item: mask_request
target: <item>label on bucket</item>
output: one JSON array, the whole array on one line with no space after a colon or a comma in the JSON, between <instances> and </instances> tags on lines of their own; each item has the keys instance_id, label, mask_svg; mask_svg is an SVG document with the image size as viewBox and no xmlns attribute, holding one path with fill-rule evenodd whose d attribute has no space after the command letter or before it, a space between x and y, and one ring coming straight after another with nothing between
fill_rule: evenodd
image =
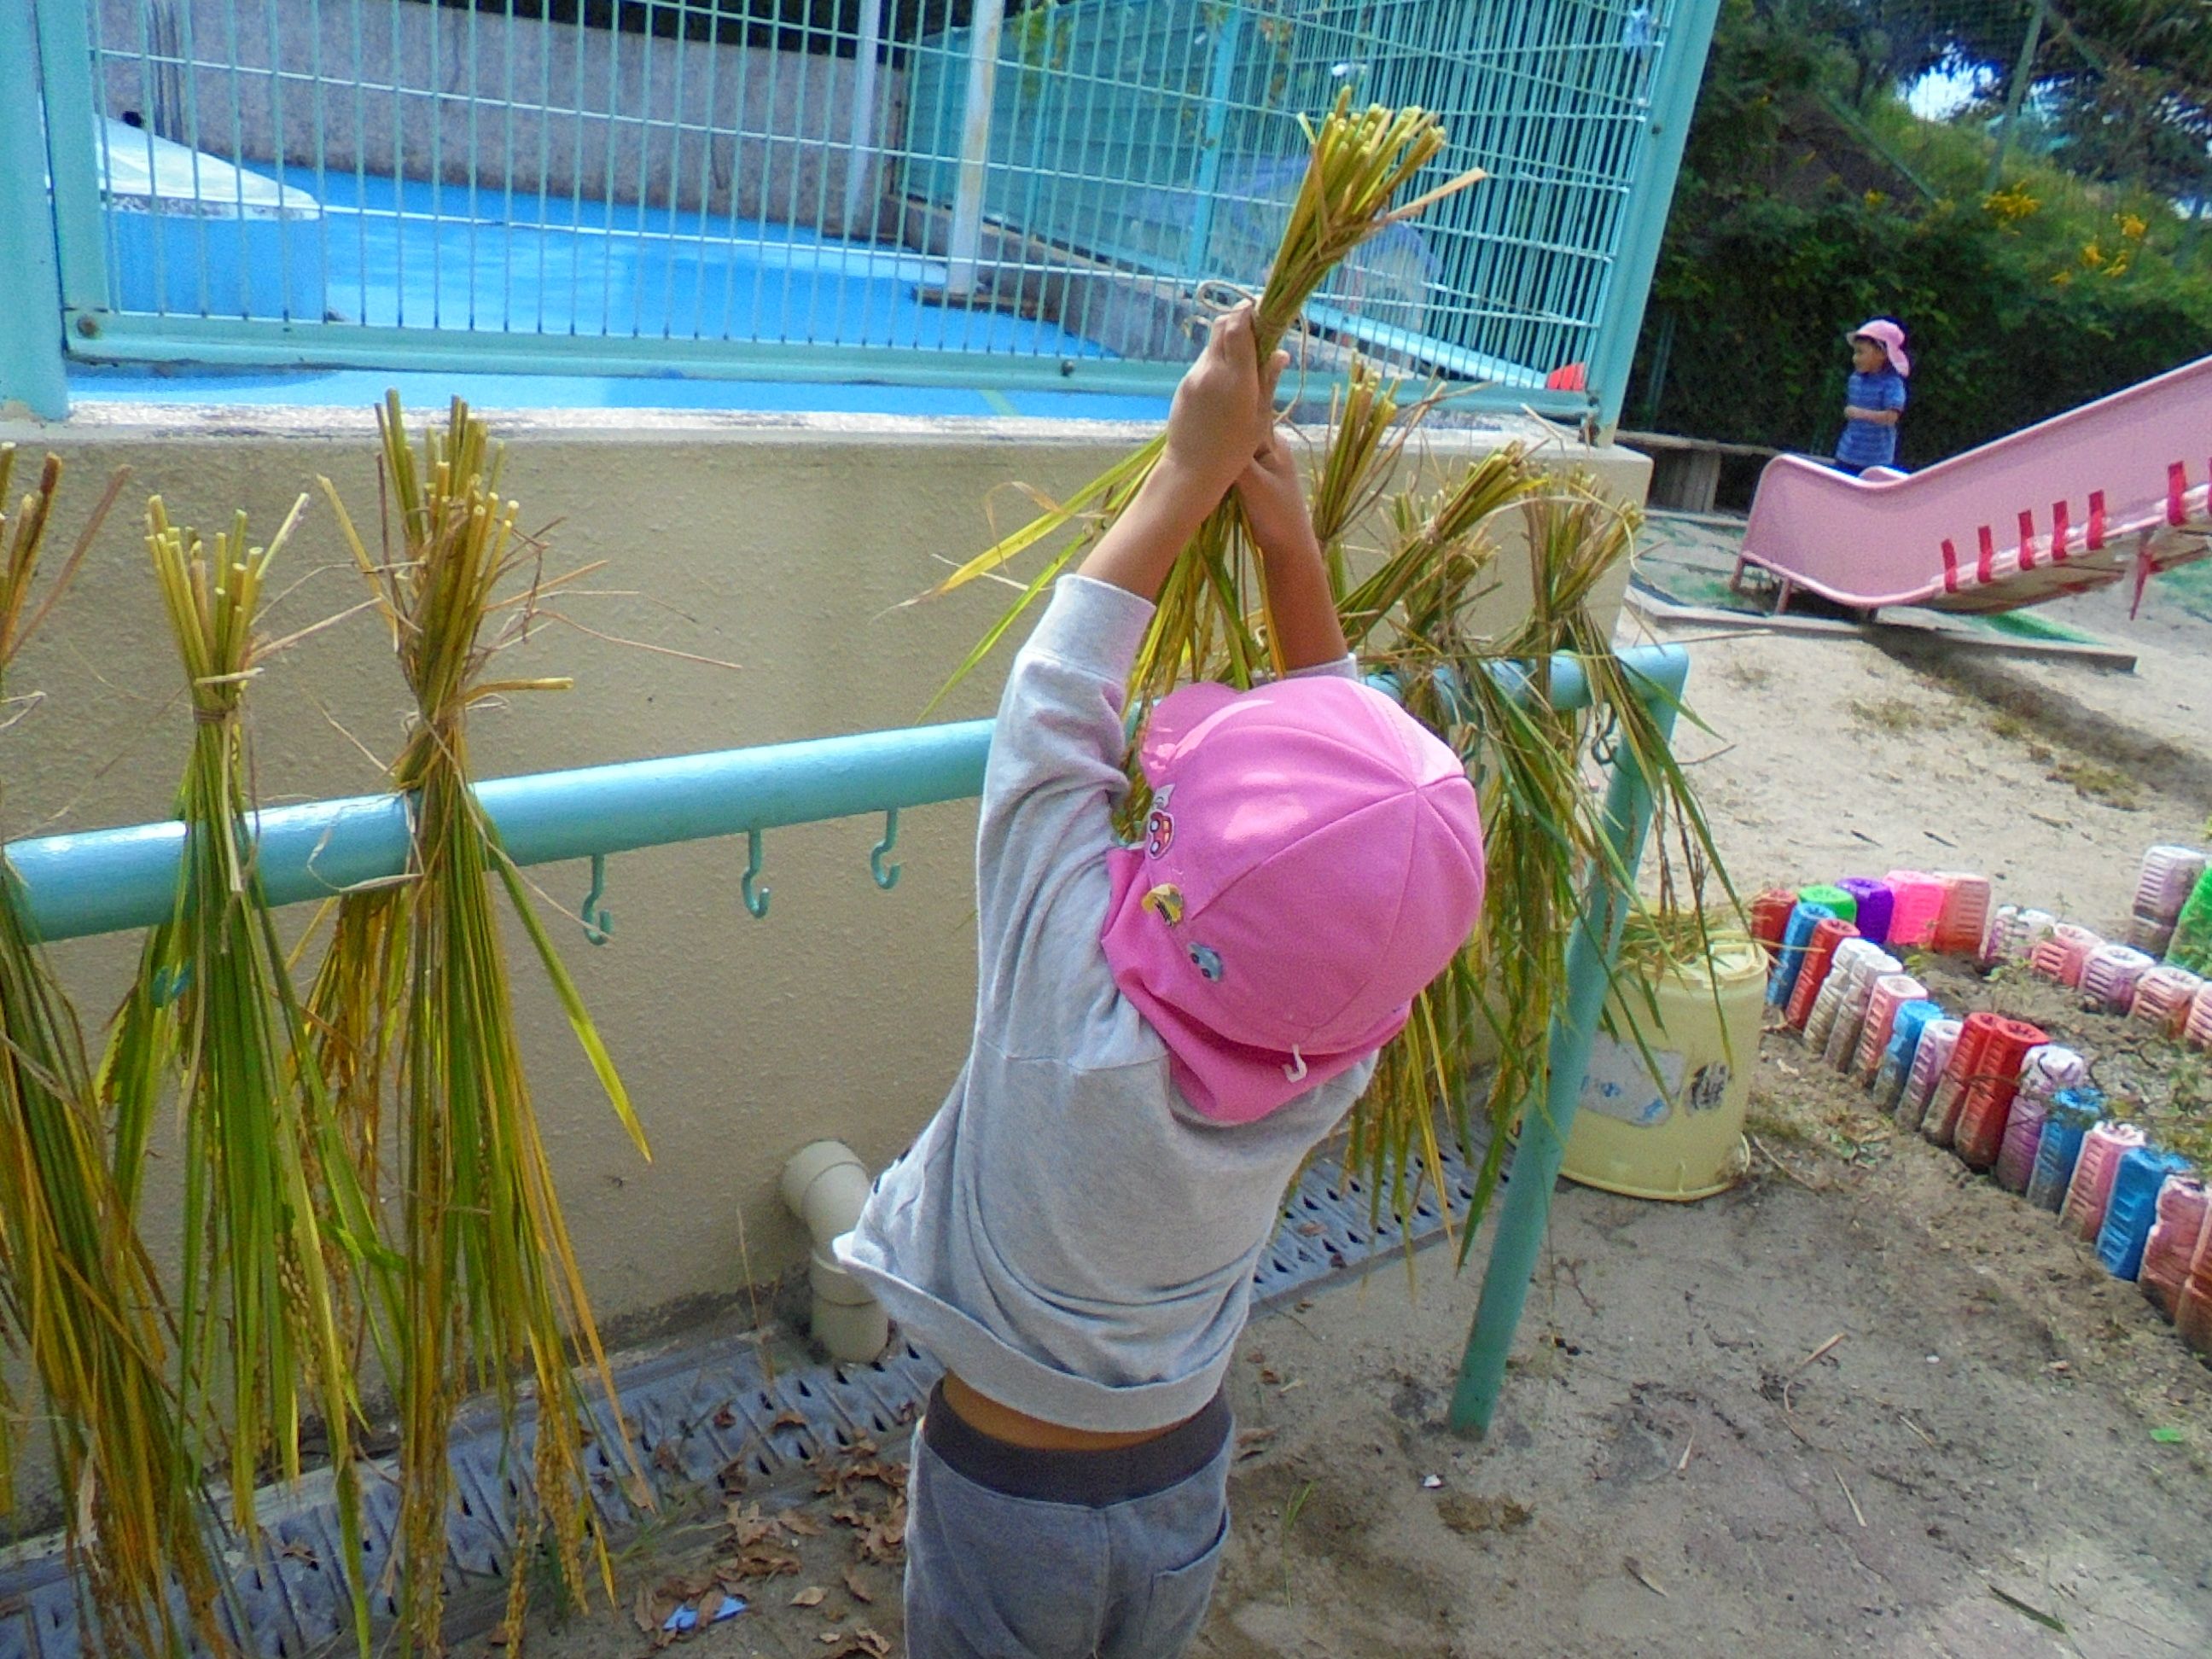
<instances>
[{"instance_id":1,"label":"label on bucket","mask_svg":"<svg viewBox=\"0 0 2212 1659\"><path fill-rule=\"evenodd\" d=\"M1595 1040L1579 1108L1641 1127L1654 1127L1666 1121L1672 1114L1672 1101L1680 1095L1686 1061L1681 1053L1661 1048L1650 1051L1661 1075L1655 1080L1643 1049L1600 1034ZM1724 1074L1717 1087L1710 1087L1705 1073L1717 1068L1709 1066L1701 1071L1695 1092L1716 1105L1726 1082Z\"/></svg>"}]
</instances>

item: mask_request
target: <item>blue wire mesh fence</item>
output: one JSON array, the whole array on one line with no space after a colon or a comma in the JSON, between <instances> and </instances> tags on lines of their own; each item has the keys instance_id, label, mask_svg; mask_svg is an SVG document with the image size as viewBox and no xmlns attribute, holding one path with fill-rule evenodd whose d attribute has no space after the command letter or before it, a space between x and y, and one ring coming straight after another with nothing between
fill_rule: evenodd
<instances>
[{"instance_id":1,"label":"blue wire mesh fence","mask_svg":"<svg viewBox=\"0 0 2212 1659\"><path fill-rule=\"evenodd\" d=\"M1420 102L1443 114L1453 140L1428 184L1479 164L1494 179L1370 244L1314 304L1309 317L1321 353L1354 350L1488 386L1492 399L1581 409L1587 397L1542 391L1553 372L1607 359L1609 337L1636 326L1648 274L1638 219L1664 215L1674 164L1654 130L1668 88L1694 89L1715 0L40 0L39 15L61 262L74 350L104 358L943 379L1164 386L1189 356L1204 284L1257 284L1298 182L1305 143L1298 124L1348 87L1359 102Z\"/></svg>"}]
</instances>

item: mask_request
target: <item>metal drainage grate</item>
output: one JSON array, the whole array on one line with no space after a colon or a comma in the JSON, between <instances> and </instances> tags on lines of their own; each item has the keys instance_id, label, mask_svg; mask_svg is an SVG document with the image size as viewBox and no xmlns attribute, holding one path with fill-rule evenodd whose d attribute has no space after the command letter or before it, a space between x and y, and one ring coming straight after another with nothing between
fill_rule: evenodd
<instances>
[{"instance_id":1,"label":"metal drainage grate","mask_svg":"<svg viewBox=\"0 0 2212 1659\"><path fill-rule=\"evenodd\" d=\"M939 1370L934 1362L902 1340L878 1360L858 1366L822 1366L768 1376L757 1343L732 1338L623 1366L617 1375L619 1391L658 1498L680 1514L735 1462L753 1494L787 1495L811 1480L814 1460L868 1437L881 1442L915 1420ZM265 1493L260 1508L271 1543L264 1559L240 1565L234 1582L246 1630L233 1632L245 1649L266 1659L298 1659L325 1651L350 1630L336 1510L326 1475ZM1406 1246L1408 1231L1387 1215L1370 1221L1369 1189L1333 1158L1317 1158L1296 1189L1255 1274L1255 1304L1267 1308ZM485 1589L507 1574L514 1507L531 1460L531 1421L519 1425L513 1462L502 1464L495 1408L475 1401L454 1425L455 1505L448 1517L448 1594ZM0 1659L99 1659L98 1636L87 1644L65 1560L57 1546L0 1569ZM363 1487L363 1571L369 1583L379 1583L390 1558L398 1502L396 1485L371 1476ZM586 1460L597 1504L611 1531L635 1519L621 1486L625 1471L606 1455L612 1427L601 1413ZM1473 1196L1474 1172L1449 1150L1443 1160L1455 1210ZM1409 1227L1415 1245L1442 1232L1443 1217L1431 1194L1419 1204ZM397 1616L390 1597L373 1599L378 1619Z\"/></svg>"}]
</instances>

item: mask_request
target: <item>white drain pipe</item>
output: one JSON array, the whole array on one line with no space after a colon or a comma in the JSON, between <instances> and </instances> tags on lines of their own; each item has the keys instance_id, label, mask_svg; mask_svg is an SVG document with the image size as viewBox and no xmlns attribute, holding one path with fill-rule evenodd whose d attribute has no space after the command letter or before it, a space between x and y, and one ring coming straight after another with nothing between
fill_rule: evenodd
<instances>
[{"instance_id":1,"label":"white drain pipe","mask_svg":"<svg viewBox=\"0 0 2212 1659\"><path fill-rule=\"evenodd\" d=\"M858 1156L842 1143L823 1139L803 1147L786 1164L779 1184L785 1203L805 1222L812 1240L808 1273L812 1294L811 1331L836 1362L860 1363L876 1358L889 1343L889 1318L867 1290L837 1263L831 1245L854 1226L871 1190L871 1178Z\"/></svg>"}]
</instances>

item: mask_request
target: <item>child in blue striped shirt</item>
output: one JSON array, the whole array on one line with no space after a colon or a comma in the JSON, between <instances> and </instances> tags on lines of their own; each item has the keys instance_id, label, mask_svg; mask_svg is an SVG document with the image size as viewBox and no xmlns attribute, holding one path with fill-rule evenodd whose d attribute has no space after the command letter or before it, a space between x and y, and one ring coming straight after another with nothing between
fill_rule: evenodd
<instances>
[{"instance_id":1,"label":"child in blue striped shirt","mask_svg":"<svg viewBox=\"0 0 2212 1659\"><path fill-rule=\"evenodd\" d=\"M1871 466L1894 467L1897 451L1899 422L1906 403L1905 379L1911 374L1911 363L1904 347L1905 331L1895 321L1881 319L1869 322L1850 337L1853 350L1853 371L1848 381L1844 426L1837 443L1835 464L1838 470L1857 476Z\"/></svg>"}]
</instances>

